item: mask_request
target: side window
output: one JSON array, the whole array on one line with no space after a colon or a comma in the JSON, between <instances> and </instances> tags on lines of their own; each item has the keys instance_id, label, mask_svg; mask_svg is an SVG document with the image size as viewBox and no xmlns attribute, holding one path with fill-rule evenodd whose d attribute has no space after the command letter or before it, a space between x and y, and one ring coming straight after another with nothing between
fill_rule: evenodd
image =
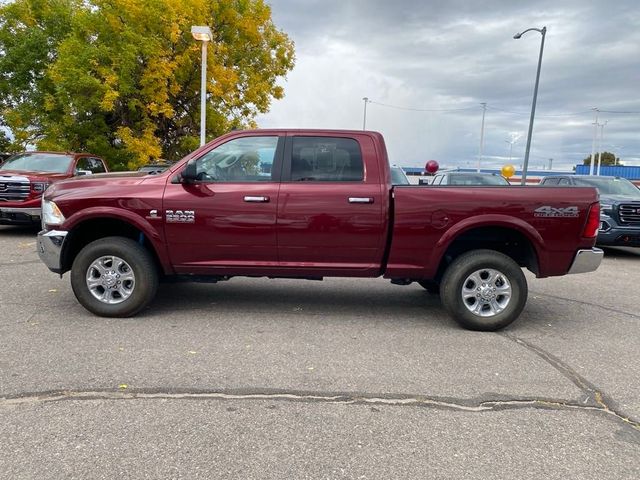
<instances>
[{"instance_id":1,"label":"side window","mask_svg":"<svg viewBox=\"0 0 640 480\"><path fill-rule=\"evenodd\" d=\"M571 184L569 180L570 179L565 178L561 178L559 181L559 185L562 186L570 186Z\"/></svg>"},{"instance_id":2,"label":"side window","mask_svg":"<svg viewBox=\"0 0 640 480\"><path fill-rule=\"evenodd\" d=\"M320 181L337 182L362 181L364 177L364 170L362 156L359 144L356 140L348 138L320 137L293 137L292 143L291 166L291 181Z\"/></svg>"},{"instance_id":3,"label":"side window","mask_svg":"<svg viewBox=\"0 0 640 480\"><path fill-rule=\"evenodd\" d=\"M543 186L551 186L558 185L560 179L558 178L548 178L543 180Z\"/></svg>"},{"instance_id":4,"label":"side window","mask_svg":"<svg viewBox=\"0 0 640 480\"><path fill-rule=\"evenodd\" d=\"M433 180L432 183L432 185L440 185L444 176L442 175L436 175Z\"/></svg>"},{"instance_id":5,"label":"side window","mask_svg":"<svg viewBox=\"0 0 640 480\"><path fill-rule=\"evenodd\" d=\"M93 174L101 173L105 173L106 171L104 164L102 160L97 158L89 158L88 160L87 158L89 165L89 170L91 170Z\"/></svg>"},{"instance_id":6,"label":"side window","mask_svg":"<svg viewBox=\"0 0 640 480\"><path fill-rule=\"evenodd\" d=\"M86 157L83 157L79 159L78 158L75 169L75 174L78 175L84 175L91 174L93 173L90 167L90 159Z\"/></svg>"},{"instance_id":7,"label":"side window","mask_svg":"<svg viewBox=\"0 0 640 480\"><path fill-rule=\"evenodd\" d=\"M237 138L221 145L206 153L196 161L197 178L203 181L218 182L249 182L272 181L272 170L275 158L278 141L278 136L260 137L256 136Z\"/></svg>"}]
</instances>

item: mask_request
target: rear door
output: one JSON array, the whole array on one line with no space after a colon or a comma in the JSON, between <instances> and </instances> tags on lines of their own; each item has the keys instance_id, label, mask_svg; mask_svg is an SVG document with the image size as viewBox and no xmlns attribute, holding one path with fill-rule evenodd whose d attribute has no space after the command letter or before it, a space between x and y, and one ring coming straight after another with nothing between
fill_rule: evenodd
<instances>
[{"instance_id":1,"label":"rear door","mask_svg":"<svg viewBox=\"0 0 640 480\"><path fill-rule=\"evenodd\" d=\"M364 135L356 136L345 133L324 134L290 134L287 139L283 167L283 176L278 203L278 223L277 230L280 265L293 273L303 275L338 275L343 274L368 276L377 274L380 268L385 245L387 220L387 190L381 183L375 147L372 137Z\"/></svg>"},{"instance_id":2,"label":"rear door","mask_svg":"<svg viewBox=\"0 0 640 480\"><path fill-rule=\"evenodd\" d=\"M178 273L214 274L219 273L230 274L257 273L262 269L277 267L276 217L281 159L284 146L284 134L263 134L237 137L215 146L195 160L199 180L193 184L184 184L170 179L165 190L163 212L166 237L171 261Z\"/></svg>"}]
</instances>

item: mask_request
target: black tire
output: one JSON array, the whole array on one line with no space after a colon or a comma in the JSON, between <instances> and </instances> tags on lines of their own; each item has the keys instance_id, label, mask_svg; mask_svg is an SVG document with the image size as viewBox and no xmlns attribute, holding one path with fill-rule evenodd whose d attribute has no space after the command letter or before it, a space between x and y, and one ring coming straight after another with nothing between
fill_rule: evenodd
<instances>
[{"instance_id":1,"label":"black tire","mask_svg":"<svg viewBox=\"0 0 640 480\"><path fill-rule=\"evenodd\" d=\"M429 293L435 295L439 295L440 293L440 284L437 282L433 280L421 280L417 282L421 286Z\"/></svg>"},{"instance_id":2,"label":"black tire","mask_svg":"<svg viewBox=\"0 0 640 480\"><path fill-rule=\"evenodd\" d=\"M81 305L94 314L105 317L128 317L133 316L147 306L155 296L158 285L158 272L152 256L148 250L131 239L120 237L106 237L90 243L83 248L76 257L71 268L71 284L74 294ZM89 268L99 259L111 256L117 257L125 262L123 275L133 276L128 293L129 297L125 298L117 292L111 295L117 303L109 304L97 298L94 294L108 289L99 284L92 292L88 285ZM117 272L114 270L113 278ZM103 279L102 275L97 280Z\"/></svg>"},{"instance_id":3,"label":"black tire","mask_svg":"<svg viewBox=\"0 0 640 480\"><path fill-rule=\"evenodd\" d=\"M464 328L481 331L494 331L505 327L518 318L526 303L528 292L528 288L525 276L518 264L509 257L499 252L491 250L474 250L461 255L452 262L445 272L441 284L441 300L447 312ZM499 273L492 282L489 270ZM470 310L475 309L480 313L475 313Z\"/></svg>"}]
</instances>

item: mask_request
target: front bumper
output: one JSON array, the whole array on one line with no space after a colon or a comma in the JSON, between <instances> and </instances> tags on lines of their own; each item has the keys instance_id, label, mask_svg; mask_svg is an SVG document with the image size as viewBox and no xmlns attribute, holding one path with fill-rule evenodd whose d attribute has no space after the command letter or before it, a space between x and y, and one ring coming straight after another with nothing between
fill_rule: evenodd
<instances>
[{"instance_id":1,"label":"front bumper","mask_svg":"<svg viewBox=\"0 0 640 480\"><path fill-rule=\"evenodd\" d=\"M31 224L40 222L41 216L41 208L30 208L8 207L4 207L0 206L0 224Z\"/></svg>"},{"instance_id":2,"label":"front bumper","mask_svg":"<svg viewBox=\"0 0 640 480\"><path fill-rule=\"evenodd\" d=\"M578 250L574 258L574 260L568 273L571 274L586 273L594 271L598 268L603 258L604 254L603 250L596 248Z\"/></svg>"},{"instance_id":3,"label":"front bumper","mask_svg":"<svg viewBox=\"0 0 640 480\"><path fill-rule=\"evenodd\" d=\"M40 258L52 272L62 274L62 268L61 259L63 246L68 232L60 230L54 230L48 231L44 230L38 233L37 242L37 250Z\"/></svg>"}]
</instances>

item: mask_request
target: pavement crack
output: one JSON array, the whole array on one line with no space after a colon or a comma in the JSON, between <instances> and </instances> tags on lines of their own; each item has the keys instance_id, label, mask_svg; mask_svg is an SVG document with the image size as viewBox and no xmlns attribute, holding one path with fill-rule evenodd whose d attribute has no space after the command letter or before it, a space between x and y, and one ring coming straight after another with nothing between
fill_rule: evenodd
<instances>
[{"instance_id":1,"label":"pavement crack","mask_svg":"<svg viewBox=\"0 0 640 480\"><path fill-rule=\"evenodd\" d=\"M570 302L572 302L587 306L601 309L606 311L628 316L636 319L640 319L640 315L628 311L612 308L610 307L571 298L553 295L546 293L536 292L530 290L530 295L532 294Z\"/></svg>"},{"instance_id":2,"label":"pavement crack","mask_svg":"<svg viewBox=\"0 0 640 480\"><path fill-rule=\"evenodd\" d=\"M499 334L520 345L537 355L568 379L582 391L586 396L584 408L591 408L605 412L618 418L636 429L640 430L640 421L620 411L616 406L614 400L607 396L604 392L573 369L566 363L559 358L537 346L507 332L501 332Z\"/></svg>"},{"instance_id":3,"label":"pavement crack","mask_svg":"<svg viewBox=\"0 0 640 480\"><path fill-rule=\"evenodd\" d=\"M289 402L406 407L424 407L473 413L525 409L562 410L592 412L604 414L633 428L640 431L640 423L613 410L603 401L588 405L569 401L539 398L478 400L441 398L418 395L394 395L284 391L251 390L235 391L158 391L146 390L124 391L71 391L67 390L0 397L0 408L4 408L64 401L89 401L104 400L111 401L134 400L177 400L224 401L260 401Z\"/></svg>"}]
</instances>

